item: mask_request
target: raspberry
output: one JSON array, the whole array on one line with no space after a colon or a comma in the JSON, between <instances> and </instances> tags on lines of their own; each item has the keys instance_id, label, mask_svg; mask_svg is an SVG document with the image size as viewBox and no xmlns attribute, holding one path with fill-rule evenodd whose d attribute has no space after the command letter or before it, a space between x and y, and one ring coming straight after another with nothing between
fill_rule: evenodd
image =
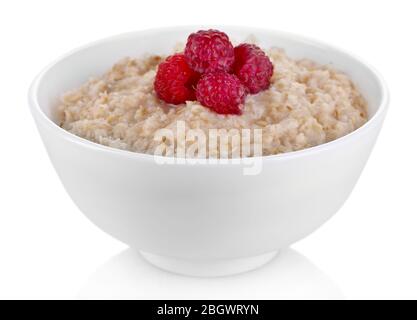
<instances>
[{"instance_id":1,"label":"raspberry","mask_svg":"<svg viewBox=\"0 0 417 320\"><path fill-rule=\"evenodd\" d=\"M158 97L168 103L175 104L183 103L188 100L195 100L195 86L199 78L199 74L193 71L188 65L183 54L176 54L168 57L166 60L159 64L154 83L154 89Z\"/></svg>"},{"instance_id":2,"label":"raspberry","mask_svg":"<svg viewBox=\"0 0 417 320\"><path fill-rule=\"evenodd\" d=\"M234 48L235 62L233 69L234 72L237 76L248 89L252 95L268 88L270 84L270 79L273 73L273 66L271 62L264 52L260 48L255 45L249 44L242 44Z\"/></svg>"},{"instance_id":3,"label":"raspberry","mask_svg":"<svg viewBox=\"0 0 417 320\"><path fill-rule=\"evenodd\" d=\"M218 72L205 74L197 84L196 93L197 100L203 105L220 114L241 114L241 108L247 93L245 87L236 76L223 71L216 71Z\"/></svg>"},{"instance_id":4,"label":"raspberry","mask_svg":"<svg viewBox=\"0 0 417 320\"><path fill-rule=\"evenodd\" d=\"M234 55L233 46L226 34L217 30L201 30L196 33L193 33L189 35L184 53L190 67L194 70L200 73L219 71L230 71L234 61Z\"/></svg>"}]
</instances>

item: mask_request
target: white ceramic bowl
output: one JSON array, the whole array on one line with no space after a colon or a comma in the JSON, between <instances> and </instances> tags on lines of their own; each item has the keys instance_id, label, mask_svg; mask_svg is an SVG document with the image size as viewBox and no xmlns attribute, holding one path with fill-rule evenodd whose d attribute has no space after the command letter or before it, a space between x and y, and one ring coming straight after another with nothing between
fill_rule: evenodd
<instances>
[{"instance_id":1,"label":"white ceramic bowl","mask_svg":"<svg viewBox=\"0 0 417 320\"><path fill-rule=\"evenodd\" d=\"M340 208L351 192L367 160L381 128L388 104L388 94L385 84L377 72L362 61L345 52L328 45L302 37L274 31L240 27L218 27L237 41L241 41L251 34L255 35L262 47L278 46L284 48L291 57L312 59L323 64L331 64L351 77L369 103L369 121L359 129L332 142L304 150L262 158L262 171L257 175L242 175L243 164L191 164L158 165L153 156L114 149L87 141L62 129L55 123L54 109L61 94L67 90L79 86L91 76L103 73L122 57L140 55L144 53L168 54L178 41L182 41L199 27L175 27L129 33L98 41L69 53L46 68L34 81L29 94L29 100L32 113L51 160L68 193L83 213L102 230L140 251L152 263L164 269L189 275L210 276L224 275L253 269L270 260L279 250L303 238L318 228Z\"/></svg>"}]
</instances>

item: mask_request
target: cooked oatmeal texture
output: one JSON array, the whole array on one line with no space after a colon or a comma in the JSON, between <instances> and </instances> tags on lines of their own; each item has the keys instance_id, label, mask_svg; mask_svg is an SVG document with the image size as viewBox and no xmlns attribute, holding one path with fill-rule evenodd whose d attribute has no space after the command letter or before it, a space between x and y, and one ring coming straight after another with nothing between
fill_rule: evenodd
<instances>
[{"instance_id":1,"label":"cooked oatmeal texture","mask_svg":"<svg viewBox=\"0 0 417 320\"><path fill-rule=\"evenodd\" d=\"M175 106L167 104L157 98L152 88L158 64L163 60L160 56L148 56L135 59L127 57L114 65L110 71L100 77L91 79L79 88L64 94L58 107L61 127L81 137L107 146L136 152L154 154L155 148L161 143L154 140L155 133L162 128L171 129L175 134L177 127L177 121L184 121L186 130L193 129L201 129L208 134L208 129L262 129L262 155L269 155L299 150L321 144L346 135L364 124L367 120L367 107L366 102L348 77L328 66L321 66L309 60L294 60L288 57L282 49L272 48L267 52L275 68L270 88L257 94L247 96L242 115L219 115L195 101L189 101L185 104ZM217 156L208 152L206 156Z\"/></svg>"}]
</instances>

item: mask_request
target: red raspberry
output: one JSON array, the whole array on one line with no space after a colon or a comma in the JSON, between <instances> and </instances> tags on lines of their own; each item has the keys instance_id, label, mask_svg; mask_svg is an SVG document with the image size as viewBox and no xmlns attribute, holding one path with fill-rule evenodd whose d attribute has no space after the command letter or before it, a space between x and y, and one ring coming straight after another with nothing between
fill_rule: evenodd
<instances>
[{"instance_id":1,"label":"red raspberry","mask_svg":"<svg viewBox=\"0 0 417 320\"><path fill-rule=\"evenodd\" d=\"M267 55L258 47L252 44L242 44L234 48L235 59L234 72L237 76L248 89L252 95L268 88L270 84L270 79L273 73L273 66Z\"/></svg>"},{"instance_id":2,"label":"red raspberry","mask_svg":"<svg viewBox=\"0 0 417 320\"><path fill-rule=\"evenodd\" d=\"M168 103L175 104L180 104L190 100L195 100L195 86L199 78L199 74L195 72L189 67L183 54L176 54L168 57L166 60L159 64L154 83L154 89L158 97Z\"/></svg>"},{"instance_id":3,"label":"red raspberry","mask_svg":"<svg viewBox=\"0 0 417 320\"><path fill-rule=\"evenodd\" d=\"M205 74L197 84L196 93L197 100L203 105L220 114L241 114L241 108L247 93L245 87L236 76L223 71L216 71L218 72Z\"/></svg>"},{"instance_id":4,"label":"red raspberry","mask_svg":"<svg viewBox=\"0 0 417 320\"><path fill-rule=\"evenodd\" d=\"M200 73L219 71L230 71L232 67L234 60L233 46L225 33L215 30L201 30L196 33L193 33L189 35L184 53L190 67L194 70Z\"/></svg>"}]
</instances>

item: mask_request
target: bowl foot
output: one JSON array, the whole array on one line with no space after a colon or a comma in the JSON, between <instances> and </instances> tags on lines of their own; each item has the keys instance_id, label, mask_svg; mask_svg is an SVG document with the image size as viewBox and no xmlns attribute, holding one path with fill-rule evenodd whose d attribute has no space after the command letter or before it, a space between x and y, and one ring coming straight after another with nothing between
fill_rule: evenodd
<instances>
[{"instance_id":1,"label":"bowl foot","mask_svg":"<svg viewBox=\"0 0 417 320\"><path fill-rule=\"evenodd\" d=\"M215 277L231 275L246 272L260 267L272 260L277 255L278 251L271 252L256 256L242 258L228 259L204 260L197 260L185 259L162 256L142 251L140 251L141 254L148 262L157 267L164 270L182 275L200 277Z\"/></svg>"}]
</instances>

